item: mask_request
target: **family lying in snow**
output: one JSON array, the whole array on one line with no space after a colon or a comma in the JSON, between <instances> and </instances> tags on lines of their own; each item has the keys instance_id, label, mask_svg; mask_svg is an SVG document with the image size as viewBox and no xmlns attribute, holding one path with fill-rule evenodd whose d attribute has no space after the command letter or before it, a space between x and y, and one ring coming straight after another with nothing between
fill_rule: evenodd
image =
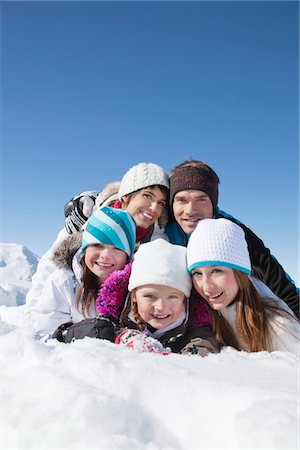
<instances>
[{"instance_id":1,"label":"family lying in snow","mask_svg":"<svg viewBox=\"0 0 300 450\"><path fill-rule=\"evenodd\" d=\"M152 163L141 163L131 168L119 183L111 183L100 193L83 193L65 206L65 226L54 245L41 260L26 300L31 309L31 315L37 339L53 339L68 342L88 336L107 340L142 351L166 354L175 353L205 355L218 352L224 345L249 352L282 350L299 354L299 297L297 288L264 244L251 230L218 207L218 175L208 166L200 161L190 160L176 166L169 177L161 167Z\"/></svg>"}]
</instances>

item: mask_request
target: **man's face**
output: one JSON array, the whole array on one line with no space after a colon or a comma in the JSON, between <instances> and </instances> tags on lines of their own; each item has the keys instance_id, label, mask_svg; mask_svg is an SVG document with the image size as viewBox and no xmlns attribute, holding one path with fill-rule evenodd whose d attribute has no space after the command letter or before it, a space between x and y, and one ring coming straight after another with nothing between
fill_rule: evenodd
<instances>
[{"instance_id":1,"label":"man's face","mask_svg":"<svg viewBox=\"0 0 300 450\"><path fill-rule=\"evenodd\" d=\"M173 207L173 213L176 221L182 229L186 234L191 234L194 230L200 220L208 218L212 218L213 214L213 206L211 201L209 197L205 192L197 190L185 190L177 193L174 198Z\"/></svg>"}]
</instances>

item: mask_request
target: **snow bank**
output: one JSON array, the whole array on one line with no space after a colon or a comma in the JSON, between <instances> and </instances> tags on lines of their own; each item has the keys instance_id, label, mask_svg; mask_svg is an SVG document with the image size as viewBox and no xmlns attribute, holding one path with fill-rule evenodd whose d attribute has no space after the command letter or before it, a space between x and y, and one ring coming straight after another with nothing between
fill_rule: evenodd
<instances>
[{"instance_id":1,"label":"snow bank","mask_svg":"<svg viewBox=\"0 0 300 450\"><path fill-rule=\"evenodd\" d=\"M3 388L2 409L2 449L111 449L115 450L198 449L299 449L298 360L295 355L280 352L248 354L228 348L219 354L206 357L172 355L140 354L130 349L121 348L109 342L88 338L69 344L54 342L45 344L33 340L25 306L8 308L0 307L3 332L1 338L2 358L1 367Z\"/></svg>"}]
</instances>

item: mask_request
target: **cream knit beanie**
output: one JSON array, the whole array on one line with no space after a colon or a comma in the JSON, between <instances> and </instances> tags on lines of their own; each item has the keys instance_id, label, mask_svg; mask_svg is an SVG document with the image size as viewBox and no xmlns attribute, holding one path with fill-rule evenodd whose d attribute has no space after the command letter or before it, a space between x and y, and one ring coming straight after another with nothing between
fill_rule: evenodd
<instances>
[{"instance_id":1,"label":"cream knit beanie","mask_svg":"<svg viewBox=\"0 0 300 450\"><path fill-rule=\"evenodd\" d=\"M251 265L248 248L244 232L240 226L229 220L221 218L219 219L205 219L200 221L190 237L187 248L187 256L188 270L191 274L194 268L202 266L208 266L212 265L225 266L250 274L251 272Z\"/></svg>"},{"instance_id":2,"label":"cream knit beanie","mask_svg":"<svg viewBox=\"0 0 300 450\"><path fill-rule=\"evenodd\" d=\"M149 284L153 284L167 286L178 289L184 293L186 297L190 296L192 285L191 278L187 270L186 253L186 248L178 245L174 245L163 239L157 239L141 245L135 254L128 288L130 292L134 289Z\"/></svg>"},{"instance_id":3,"label":"cream knit beanie","mask_svg":"<svg viewBox=\"0 0 300 450\"><path fill-rule=\"evenodd\" d=\"M166 173L159 165L151 163L141 163L134 166L126 172L121 181L118 194L119 199L126 195L136 191L150 186L157 185L162 185L169 189L169 179Z\"/></svg>"}]
</instances>

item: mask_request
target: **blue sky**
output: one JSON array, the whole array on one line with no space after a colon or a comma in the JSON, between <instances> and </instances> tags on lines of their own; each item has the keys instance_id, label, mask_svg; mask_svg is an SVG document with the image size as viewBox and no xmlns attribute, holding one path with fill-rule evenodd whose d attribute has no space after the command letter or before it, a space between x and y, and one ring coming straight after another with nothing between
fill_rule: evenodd
<instances>
[{"instance_id":1,"label":"blue sky","mask_svg":"<svg viewBox=\"0 0 300 450\"><path fill-rule=\"evenodd\" d=\"M299 4L293 1L149 2L5 2L1 1L2 102L2 241L21 243L40 256L49 248L64 223L63 206L72 196L84 190L100 190L107 182L119 179L131 166L140 162L154 162L163 166L167 172L187 158L199 159L212 166L221 179L219 206L245 223L261 238L293 278L297 278L298 219L299 37Z\"/></svg>"}]
</instances>

